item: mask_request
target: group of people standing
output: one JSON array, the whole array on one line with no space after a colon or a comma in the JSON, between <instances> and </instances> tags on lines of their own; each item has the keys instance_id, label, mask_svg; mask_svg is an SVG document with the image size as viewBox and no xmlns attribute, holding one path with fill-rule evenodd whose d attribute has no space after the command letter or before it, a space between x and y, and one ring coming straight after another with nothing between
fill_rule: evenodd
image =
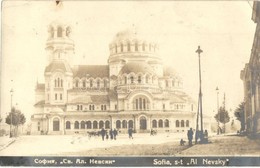
<instances>
[{"instance_id":1,"label":"group of people standing","mask_svg":"<svg viewBox=\"0 0 260 168\"><path fill-rule=\"evenodd\" d=\"M108 140L110 135L110 139L113 140L114 139L115 141L118 134L118 132L115 128L114 130L112 129L109 130L109 134L108 136L108 131L103 128L102 128L100 132L103 142L106 136L107 141Z\"/></svg>"},{"instance_id":2,"label":"group of people standing","mask_svg":"<svg viewBox=\"0 0 260 168\"><path fill-rule=\"evenodd\" d=\"M115 141L118 134L118 130L114 129L115 130L111 129L109 131L104 129L103 127L100 132L103 142L105 138L108 140L110 136L111 141L112 140L114 139ZM133 139L133 132L134 132L132 128L129 128L128 131L129 139Z\"/></svg>"},{"instance_id":3,"label":"group of people standing","mask_svg":"<svg viewBox=\"0 0 260 168\"><path fill-rule=\"evenodd\" d=\"M200 140L200 143L208 143L208 133L206 129L204 133L198 130L197 129L195 136L196 140L195 138L195 142L199 142L197 141ZM189 131L188 129L187 135L189 142L189 146L192 146L193 135L194 133L191 127Z\"/></svg>"}]
</instances>

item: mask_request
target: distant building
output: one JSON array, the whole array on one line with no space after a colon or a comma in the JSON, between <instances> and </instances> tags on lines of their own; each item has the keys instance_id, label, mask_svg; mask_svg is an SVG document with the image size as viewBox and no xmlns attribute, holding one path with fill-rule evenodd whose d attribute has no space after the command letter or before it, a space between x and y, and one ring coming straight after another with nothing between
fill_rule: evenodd
<instances>
[{"instance_id":1,"label":"distant building","mask_svg":"<svg viewBox=\"0 0 260 168\"><path fill-rule=\"evenodd\" d=\"M260 23L260 2L256 1L255 1L253 5L253 9L252 20L257 24L252 48L249 63L246 64L244 69L241 72L240 78L243 80L244 86L244 90L245 112L245 127L248 133L259 134L260 132Z\"/></svg>"},{"instance_id":2,"label":"distant building","mask_svg":"<svg viewBox=\"0 0 260 168\"><path fill-rule=\"evenodd\" d=\"M70 36L72 30L70 26L64 24L52 23L49 27L49 37L46 44L46 49L49 60L44 73L45 83L37 83L35 92L36 96L35 111L31 118L32 123L31 128L32 134L63 134L86 133L86 131L96 131L102 128L109 129L114 128L119 129L122 133L127 132L128 128L132 128L137 132L148 132L152 129L162 132L185 132L191 127L195 128L197 105L188 95L183 92L182 87L183 83L181 78L171 67L163 67L162 63L162 59L158 54L158 45L144 38L135 31L124 31L117 34L109 46L110 54L108 61L108 65L77 65L75 66L71 64L74 52L74 43Z\"/></svg>"}]
</instances>

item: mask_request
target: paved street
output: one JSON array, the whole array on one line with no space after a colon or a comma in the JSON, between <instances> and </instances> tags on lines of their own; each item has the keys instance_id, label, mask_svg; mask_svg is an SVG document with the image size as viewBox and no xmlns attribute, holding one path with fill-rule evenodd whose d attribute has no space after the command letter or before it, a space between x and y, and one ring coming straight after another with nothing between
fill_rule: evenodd
<instances>
[{"instance_id":1,"label":"paved street","mask_svg":"<svg viewBox=\"0 0 260 168\"><path fill-rule=\"evenodd\" d=\"M151 136L148 134L134 134L134 139L129 139L127 134L122 134L117 137L117 140L108 140L102 141L100 137L94 137L90 138L86 136L80 135L48 135L26 136L21 136L17 138L15 142L7 148L1 151L0 152L1 156L30 156L53 155L78 155L79 153L83 153L88 150L91 150L99 148L105 149L106 148L120 146L124 145L151 144L159 144L163 143L172 142L178 143L179 139L184 136L180 134L160 134L155 136ZM88 155L88 153L85 154Z\"/></svg>"},{"instance_id":2,"label":"paved street","mask_svg":"<svg viewBox=\"0 0 260 168\"><path fill-rule=\"evenodd\" d=\"M211 143L202 145L198 144L191 147L186 146L179 146L179 139L184 137L180 134L159 134L155 136L151 136L148 134L134 134L134 139L129 139L126 134L122 134L115 140L108 140L102 141L101 137L97 137L89 139L88 137L80 135L68 135L60 136L62 135L32 136L22 136L17 138L15 142L0 152L0 156L49 156L53 155L64 156L105 156L118 155L122 156L131 155L129 156L138 155L154 155L163 155L174 156L179 155L190 156L194 155L198 156L203 155L203 156L226 155L232 156L247 155L260 155L260 142L256 140L251 140L246 137L232 136L215 136L210 138Z\"/></svg>"}]
</instances>

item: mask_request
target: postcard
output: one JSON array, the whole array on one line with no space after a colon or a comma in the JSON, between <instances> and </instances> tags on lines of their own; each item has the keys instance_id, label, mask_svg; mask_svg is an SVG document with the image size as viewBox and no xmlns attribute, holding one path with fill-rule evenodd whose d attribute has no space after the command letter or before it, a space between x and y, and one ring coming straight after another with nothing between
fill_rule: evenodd
<instances>
[{"instance_id":1,"label":"postcard","mask_svg":"<svg viewBox=\"0 0 260 168\"><path fill-rule=\"evenodd\" d=\"M2 5L1 97L0 150L0 166L87 166L126 167L195 166L259 166L260 142L260 66L259 62L260 48L260 2L255 1L88 1L58 0L54 1L3 0Z\"/></svg>"}]
</instances>

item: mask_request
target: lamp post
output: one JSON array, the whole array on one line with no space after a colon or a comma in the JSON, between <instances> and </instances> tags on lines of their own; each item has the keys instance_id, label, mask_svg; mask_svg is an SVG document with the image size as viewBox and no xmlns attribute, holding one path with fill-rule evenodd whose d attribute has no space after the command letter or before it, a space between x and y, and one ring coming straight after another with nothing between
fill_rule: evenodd
<instances>
[{"instance_id":1,"label":"lamp post","mask_svg":"<svg viewBox=\"0 0 260 168\"><path fill-rule=\"evenodd\" d=\"M198 50L197 48L196 53L198 53L199 61L199 93L198 106L197 121L197 126L199 125L198 120L199 122L198 118L200 117L200 133L201 134L197 135L198 131L198 129L196 126L196 130L195 137L196 135L195 139L195 142L197 142L198 135L199 136L201 141L203 138L203 120L202 105L202 91L201 82L202 84L201 79L201 69L200 54L204 51L200 49L200 46L198 46Z\"/></svg>"},{"instance_id":2,"label":"lamp post","mask_svg":"<svg viewBox=\"0 0 260 168\"><path fill-rule=\"evenodd\" d=\"M14 93L13 89L10 90L11 100L11 106L10 119L10 139L12 136L12 103L13 91Z\"/></svg>"},{"instance_id":3,"label":"lamp post","mask_svg":"<svg viewBox=\"0 0 260 168\"><path fill-rule=\"evenodd\" d=\"M220 118L219 111L219 89L220 88L216 87L217 97L217 113L218 117L217 126L217 135L219 135L219 122Z\"/></svg>"}]
</instances>

